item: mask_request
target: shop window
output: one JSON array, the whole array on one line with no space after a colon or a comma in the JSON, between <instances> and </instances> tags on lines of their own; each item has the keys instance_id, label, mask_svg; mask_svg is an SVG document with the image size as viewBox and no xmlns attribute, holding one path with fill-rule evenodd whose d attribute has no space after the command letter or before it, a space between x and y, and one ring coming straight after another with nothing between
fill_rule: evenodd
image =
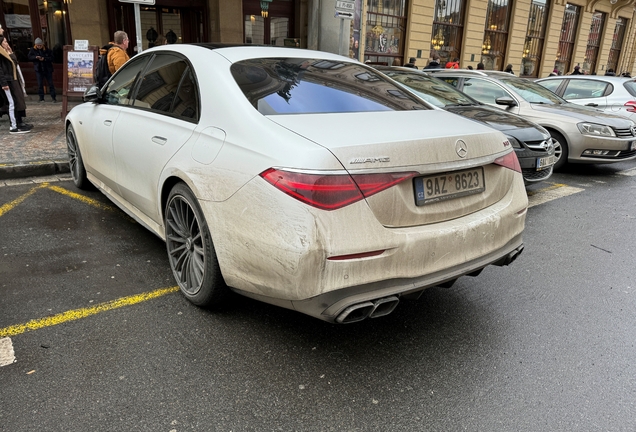
<instances>
[{"instance_id":1,"label":"shop window","mask_svg":"<svg viewBox=\"0 0 636 432\"><path fill-rule=\"evenodd\" d=\"M503 70L508 35L510 11L509 0L489 0L488 5L486 18L481 60L486 70Z\"/></svg>"},{"instance_id":2,"label":"shop window","mask_svg":"<svg viewBox=\"0 0 636 432\"><path fill-rule=\"evenodd\" d=\"M448 62L461 57L461 45L463 34L465 10L465 0L437 0L435 4L434 20L433 24L431 44L431 58L435 52L439 55L441 64L444 65Z\"/></svg>"},{"instance_id":3,"label":"shop window","mask_svg":"<svg viewBox=\"0 0 636 432\"><path fill-rule=\"evenodd\" d=\"M522 57L522 63L520 73L521 76L538 77L540 62L541 64L541 54L543 50L545 34L548 20L549 10L549 3L545 0L533 0L531 5L525 42Z\"/></svg>"},{"instance_id":4,"label":"shop window","mask_svg":"<svg viewBox=\"0 0 636 432\"><path fill-rule=\"evenodd\" d=\"M615 71L618 76L620 72L618 70L618 63L620 58L620 54L622 49L625 32L627 25L627 18L618 18L615 28L613 36L607 65L606 69L611 69Z\"/></svg>"},{"instance_id":5,"label":"shop window","mask_svg":"<svg viewBox=\"0 0 636 432\"><path fill-rule=\"evenodd\" d=\"M598 58L598 54L601 44L605 18L606 14L601 12L593 12L592 21L588 38L585 57L583 67L584 71L591 73L596 73L596 70Z\"/></svg>"},{"instance_id":6,"label":"shop window","mask_svg":"<svg viewBox=\"0 0 636 432\"><path fill-rule=\"evenodd\" d=\"M557 55L557 59L555 63L555 67L561 74L566 74L572 71L572 67L571 63L573 54L581 9L582 7L570 4L567 4L565 10L561 30Z\"/></svg>"},{"instance_id":7,"label":"shop window","mask_svg":"<svg viewBox=\"0 0 636 432\"><path fill-rule=\"evenodd\" d=\"M24 62L28 62L28 53L33 44L34 40L28 0L20 0L6 1L2 2L2 9L6 26L5 36L8 36L9 40L16 55L19 61Z\"/></svg>"},{"instance_id":8,"label":"shop window","mask_svg":"<svg viewBox=\"0 0 636 432\"><path fill-rule=\"evenodd\" d=\"M367 5L367 30L365 44L365 61L369 61L377 64L392 64L395 58L403 58L404 54L403 50L406 25L406 0L368 0Z\"/></svg>"}]
</instances>

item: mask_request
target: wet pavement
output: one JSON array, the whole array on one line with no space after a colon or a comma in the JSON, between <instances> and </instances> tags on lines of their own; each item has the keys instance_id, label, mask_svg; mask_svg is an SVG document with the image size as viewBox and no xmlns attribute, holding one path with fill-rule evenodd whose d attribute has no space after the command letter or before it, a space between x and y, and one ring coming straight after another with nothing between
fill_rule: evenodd
<instances>
[{"instance_id":1,"label":"wet pavement","mask_svg":"<svg viewBox=\"0 0 636 432\"><path fill-rule=\"evenodd\" d=\"M62 112L62 98L58 96L58 103L53 103L47 95L46 102L38 102L38 95L30 95L27 99L26 122L33 125L33 129L30 133L13 135L9 134L10 122L7 115L3 115L0 119L0 183L4 180L36 176L61 174L69 172ZM72 107L80 101L76 101L68 106Z\"/></svg>"}]
</instances>

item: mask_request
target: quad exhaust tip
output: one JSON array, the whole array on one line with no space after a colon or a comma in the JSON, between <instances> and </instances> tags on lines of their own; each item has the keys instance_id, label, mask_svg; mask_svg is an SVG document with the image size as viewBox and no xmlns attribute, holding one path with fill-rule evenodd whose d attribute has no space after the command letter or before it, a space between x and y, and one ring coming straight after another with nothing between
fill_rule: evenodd
<instances>
[{"instance_id":1,"label":"quad exhaust tip","mask_svg":"<svg viewBox=\"0 0 636 432\"><path fill-rule=\"evenodd\" d=\"M399 298L395 296L392 296L372 301L369 301L352 305L345 309L336 319L337 323L345 324L357 322L361 321L367 318L375 318L385 316L391 313L395 308L399 302Z\"/></svg>"}]
</instances>

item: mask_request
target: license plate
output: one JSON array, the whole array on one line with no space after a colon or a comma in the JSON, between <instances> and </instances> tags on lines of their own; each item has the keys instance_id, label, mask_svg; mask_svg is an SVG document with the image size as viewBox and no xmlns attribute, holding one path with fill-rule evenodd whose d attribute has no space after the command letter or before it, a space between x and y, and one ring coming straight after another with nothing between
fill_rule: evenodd
<instances>
[{"instance_id":1,"label":"license plate","mask_svg":"<svg viewBox=\"0 0 636 432\"><path fill-rule=\"evenodd\" d=\"M469 195L481 193L485 190L485 184L483 172L483 167L478 168L416 178L414 179L416 204L417 206L456 198Z\"/></svg>"},{"instance_id":2,"label":"license plate","mask_svg":"<svg viewBox=\"0 0 636 432\"><path fill-rule=\"evenodd\" d=\"M630 151L632 151L636 150L636 141L632 141L631 143L630 141Z\"/></svg>"},{"instance_id":3,"label":"license plate","mask_svg":"<svg viewBox=\"0 0 636 432\"><path fill-rule=\"evenodd\" d=\"M552 155L552 156L543 157L541 158L537 158L536 169L538 171L546 169L555 164L556 160L556 156Z\"/></svg>"}]
</instances>

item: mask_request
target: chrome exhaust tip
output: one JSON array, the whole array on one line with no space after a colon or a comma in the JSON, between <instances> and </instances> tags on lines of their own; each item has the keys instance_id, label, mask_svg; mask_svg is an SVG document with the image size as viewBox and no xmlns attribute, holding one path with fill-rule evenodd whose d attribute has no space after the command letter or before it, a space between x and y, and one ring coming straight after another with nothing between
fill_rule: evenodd
<instances>
[{"instance_id":1,"label":"chrome exhaust tip","mask_svg":"<svg viewBox=\"0 0 636 432\"><path fill-rule=\"evenodd\" d=\"M374 302L375 307L368 317L375 318L385 316L391 313L395 309L399 302L399 298L395 296L390 296L392 297L384 298L380 299Z\"/></svg>"},{"instance_id":2,"label":"chrome exhaust tip","mask_svg":"<svg viewBox=\"0 0 636 432\"><path fill-rule=\"evenodd\" d=\"M368 317L374 311L375 307L374 303L370 302L365 302L350 306L343 311L336 319L336 323L344 324L362 321Z\"/></svg>"}]
</instances>

